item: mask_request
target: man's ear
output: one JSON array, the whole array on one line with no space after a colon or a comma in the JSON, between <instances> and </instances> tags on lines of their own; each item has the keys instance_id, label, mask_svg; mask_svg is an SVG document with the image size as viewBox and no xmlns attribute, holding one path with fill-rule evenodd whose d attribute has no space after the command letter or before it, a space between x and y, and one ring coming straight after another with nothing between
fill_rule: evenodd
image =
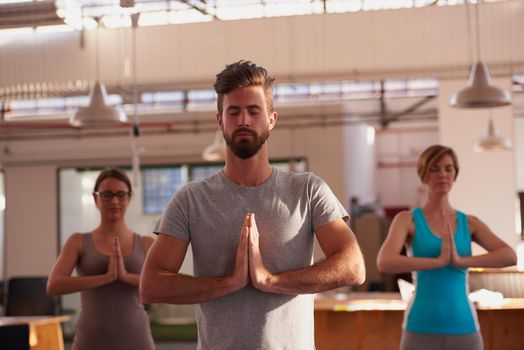
<instances>
[{"instance_id":1,"label":"man's ear","mask_svg":"<svg viewBox=\"0 0 524 350\"><path fill-rule=\"evenodd\" d=\"M222 117L220 113L218 113L216 114L216 118L219 128L221 129L223 128L222 119Z\"/></svg>"},{"instance_id":2,"label":"man's ear","mask_svg":"<svg viewBox=\"0 0 524 350\"><path fill-rule=\"evenodd\" d=\"M271 112L269 115L269 130L272 130L276 124L278 117L277 112Z\"/></svg>"}]
</instances>

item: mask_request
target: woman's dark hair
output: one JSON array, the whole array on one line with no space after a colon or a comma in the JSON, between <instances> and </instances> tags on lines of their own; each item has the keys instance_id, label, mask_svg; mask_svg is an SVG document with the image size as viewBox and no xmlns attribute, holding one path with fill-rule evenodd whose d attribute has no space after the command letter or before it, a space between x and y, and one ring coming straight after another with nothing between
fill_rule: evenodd
<instances>
[{"instance_id":1,"label":"woman's dark hair","mask_svg":"<svg viewBox=\"0 0 524 350\"><path fill-rule=\"evenodd\" d=\"M94 190L96 192L98 191L100 184L103 180L111 178L119 180L125 183L127 185L130 195L132 192L132 187L131 182L129 178L125 172L120 169L116 167L107 167L102 170L98 176L95 183Z\"/></svg>"}]
</instances>

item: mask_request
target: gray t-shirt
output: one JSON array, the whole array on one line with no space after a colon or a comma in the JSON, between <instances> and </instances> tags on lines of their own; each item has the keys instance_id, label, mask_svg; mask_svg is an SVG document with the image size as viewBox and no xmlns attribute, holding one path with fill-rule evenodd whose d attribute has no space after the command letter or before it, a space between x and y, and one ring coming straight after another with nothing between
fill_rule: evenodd
<instances>
[{"instance_id":1,"label":"gray t-shirt","mask_svg":"<svg viewBox=\"0 0 524 350\"><path fill-rule=\"evenodd\" d=\"M294 173L273 168L272 176L256 188L240 186L228 179L222 170L202 180L192 182L180 189L172 198L155 229L155 233L165 233L191 243L193 254L194 274L201 277L224 276L232 273L235 261L235 255L245 214L249 212L254 212L260 238L260 249L265 265L271 273L278 273L310 266L313 262L314 231L320 226L340 218L348 219L348 214L324 181L311 173ZM215 300L197 304L198 349L229 350L279 349L302 350L314 350L313 295L307 294L293 296L261 292L249 285L244 289Z\"/></svg>"}]
</instances>

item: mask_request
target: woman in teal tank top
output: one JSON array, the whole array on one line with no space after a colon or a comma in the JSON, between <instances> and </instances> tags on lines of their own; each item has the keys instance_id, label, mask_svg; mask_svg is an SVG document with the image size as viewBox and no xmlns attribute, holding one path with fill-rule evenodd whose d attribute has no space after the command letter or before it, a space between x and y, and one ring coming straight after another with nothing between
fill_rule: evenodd
<instances>
[{"instance_id":1,"label":"woman in teal tank top","mask_svg":"<svg viewBox=\"0 0 524 350\"><path fill-rule=\"evenodd\" d=\"M412 272L416 290L407 307L403 324L403 332L400 346L401 350L421 349L450 350L457 349L482 350L483 344L475 309L468 297L467 272L468 267L502 267L516 264L516 255L512 248L494 234L489 227L476 217L462 213L451 206L448 196L459 172L457 156L451 148L440 145L434 145L425 150L420 156L417 163L417 172L422 182L428 187L428 197L423 207L399 213L394 219L377 258L377 264L380 271L386 273L399 273ZM471 249L472 240L488 251L484 254L472 256ZM407 249L408 257L400 254L404 245Z\"/></svg>"}]
</instances>

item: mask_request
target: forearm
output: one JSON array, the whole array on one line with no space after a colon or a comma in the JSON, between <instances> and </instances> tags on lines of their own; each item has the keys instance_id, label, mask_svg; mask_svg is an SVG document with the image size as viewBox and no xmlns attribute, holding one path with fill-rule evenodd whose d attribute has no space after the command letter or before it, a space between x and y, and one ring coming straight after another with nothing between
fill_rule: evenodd
<instances>
[{"instance_id":1,"label":"forearm","mask_svg":"<svg viewBox=\"0 0 524 350\"><path fill-rule=\"evenodd\" d=\"M126 273L119 277L119 280L127 284L137 287L139 286L140 279L140 275L126 272Z\"/></svg>"},{"instance_id":2,"label":"forearm","mask_svg":"<svg viewBox=\"0 0 524 350\"><path fill-rule=\"evenodd\" d=\"M213 300L224 296L239 290L244 286L237 285L231 277L195 277L166 271L164 272L143 272L140 282L140 294L142 302L146 304L160 303L179 304L194 304Z\"/></svg>"},{"instance_id":3,"label":"forearm","mask_svg":"<svg viewBox=\"0 0 524 350\"><path fill-rule=\"evenodd\" d=\"M446 265L439 257L435 258L414 257L401 255L394 255L396 256L383 257L379 257L377 264L379 271L383 273L405 273L415 271L429 270L438 268L442 267Z\"/></svg>"},{"instance_id":4,"label":"forearm","mask_svg":"<svg viewBox=\"0 0 524 350\"><path fill-rule=\"evenodd\" d=\"M504 267L514 265L516 264L517 258L515 253L513 249L509 247L506 247L483 254L474 256L460 257L459 261L455 265L462 267Z\"/></svg>"},{"instance_id":5,"label":"forearm","mask_svg":"<svg viewBox=\"0 0 524 350\"><path fill-rule=\"evenodd\" d=\"M359 250L351 248L345 251L339 252L332 255L328 258L313 265L305 268L268 276L268 280L263 285L262 290L266 292L291 295L302 294L317 293L341 287L352 285L359 285L363 283L365 279L365 268L362 256Z\"/></svg>"},{"instance_id":6,"label":"forearm","mask_svg":"<svg viewBox=\"0 0 524 350\"><path fill-rule=\"evenodd\" d=\"M47 287L47 295L57 295L68 294L99 287L112 282L113 280L111 276L107 274L100 274L102 275L82 276L56 276L50 277Z\"/></svg>"}]
</instances>

